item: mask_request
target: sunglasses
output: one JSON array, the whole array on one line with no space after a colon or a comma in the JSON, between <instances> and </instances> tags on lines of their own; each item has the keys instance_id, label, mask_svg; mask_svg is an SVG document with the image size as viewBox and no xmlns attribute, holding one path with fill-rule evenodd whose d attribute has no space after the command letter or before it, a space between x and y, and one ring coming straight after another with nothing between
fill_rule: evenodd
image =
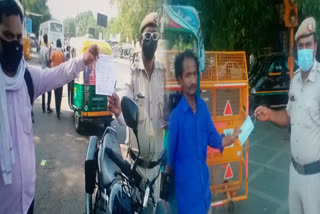
<instances>
[{"instance_id":1,"label":"sunglasses","mask_svg":"<svg viewBox=\"0 0 320 214\"><path fill-rule=\"evenodd\" d=\"M151 33L152 32L146 32L142 33L142 36L144 40L148 40L153 39L151 40L156 41L158 40L160 36L159 33L155 32Z\"/></svg>"}]
</instances>

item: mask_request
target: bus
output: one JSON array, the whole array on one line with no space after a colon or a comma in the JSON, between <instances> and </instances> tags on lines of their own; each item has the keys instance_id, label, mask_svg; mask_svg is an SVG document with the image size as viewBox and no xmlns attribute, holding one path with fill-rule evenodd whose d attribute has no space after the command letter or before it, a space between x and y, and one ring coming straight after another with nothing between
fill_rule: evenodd
<instances>
[{"instance_id":1,"label":"bus","mask_svg":"<svg viewBox=\"0 0 320 214\"><path fill-rule=\"evenodd\" d=\"M48 36L48 41L50 45L50 42L53 46L54 47L56 46L56 42L59 38L61 40L62 44L62 48L64 48L64 30L63 23L57 20L50 20L40 24L39 31L39 39L41 46L45 43L43 41L43 37L46 33Z\"/></svg>"}]
</instances>

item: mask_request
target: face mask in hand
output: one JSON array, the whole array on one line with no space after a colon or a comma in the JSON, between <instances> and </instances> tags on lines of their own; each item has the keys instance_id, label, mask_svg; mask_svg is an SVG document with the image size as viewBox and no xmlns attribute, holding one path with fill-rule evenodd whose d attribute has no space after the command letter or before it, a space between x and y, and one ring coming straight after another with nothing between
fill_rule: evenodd
<instances>
[{"instance_id":1,"label":"face mask in hand","mask_svg":"<svg viewBox=\"0 0 320 214\"><path fill-rule=\"evenodd\" d=\"M250 116L249 115L243 123L240 129L241 129L241 132L238 136L239 139L242 145L244 145L249 136L252 132L254 130L254 126L255 120L253 123Z\"/></svg>"},{"instance_id":2,"label":"face mask in hand","mask_svg":"<svg viewBox=\"0 0 320 214\"><path fill-rule=\"evenodd\" d=\"M0 62L2 67L6 72L11 73L15 73L17 70L19 65L22 58L23 52L23 47L17 40L9 42L5 40L0 37L1 44L2 48L2 51L0 55Z\"/></svg>"},{"instance_id":3,"label":"face mask in hand","mask_svg":"<svg viewBox=\"0 0 320 214\"><path fill-rule=\"evenodd\" d=\"M313 49L301 49L303 50L298 50L298 62L299 66L303 72L308 72L312 67L314 58L313 57Z\"/></svg>"},{"instance_id":4,"label":"face mask in hand","mask_svg":"<svg viewBox=\"0 0 320 214\"><path fill-rule=\"evenodd\" d=\"M142 49L144 56L149 60L151 60L152 59L157 48L157 41L153 41L152 39L148 40L143 40Z\"/></svg>"}]
</instances>

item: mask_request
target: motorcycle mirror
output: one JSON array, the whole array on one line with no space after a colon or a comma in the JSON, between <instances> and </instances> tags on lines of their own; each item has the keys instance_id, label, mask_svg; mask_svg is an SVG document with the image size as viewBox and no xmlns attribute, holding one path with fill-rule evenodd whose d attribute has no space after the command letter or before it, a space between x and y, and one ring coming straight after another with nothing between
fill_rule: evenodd
<instances>
[{"instance_id":1,"label":"motorcycle mirror","mask_svg":"<svg viewBox=\"0 0 320 214\"><path fill-rule=\"evenodd\" d=\"M139 114L139 109L137 105L133 100L126 96L124 96L121 101L121 108L124 118L125 121L128 127L132 128L133 130L137 130Z\"/></svg>"},{"instance_id":2,"label":"motorcycle mirror","mask_svg":"<svg viewBox=\"0 0 320 214\"><path fill-rule=\"evenodd\" d=\"M138 155L133 165L132 166L132 171L135 171L137 166L137 160L139 159L140 155L140 145L138 137L138 128L137 130L138 125L139 113L139 109L137 105L133 100L126 96L124 96L121 101L121 107L124 119L128 127L132 128L137 140L138 148Z\"/></svg>"}]
</instances>

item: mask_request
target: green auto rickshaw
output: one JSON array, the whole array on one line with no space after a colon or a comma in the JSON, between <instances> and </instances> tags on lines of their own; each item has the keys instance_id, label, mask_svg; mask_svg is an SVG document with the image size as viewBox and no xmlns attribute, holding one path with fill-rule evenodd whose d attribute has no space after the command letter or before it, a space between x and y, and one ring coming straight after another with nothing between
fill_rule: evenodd
<instances>
[{"instance_id":1,"label":"green auto rickshaw","mask_svg":"<svg viewBox=\"0 0 320 214\"><path fill-rule=\"evenodd\" d=\"M83 131L87 129L89 124L99 125L103 124L105 127L109 126L112 120L112 113L107 110L107 96L101 95L96 94L96 82L95 63L91 65L85 67L85 71L80 72L79 77L72 81L68 84L68 102L70 107L74 112L74 123L76 131L79 132ZM81 37L75 38L70 38L70 46L72 50L72 58L83 53L87 50L90 45L94 44L98 45L100 54L112 55L112 49L108 43L104 41Z\"/></svg>"}]
</instances>

